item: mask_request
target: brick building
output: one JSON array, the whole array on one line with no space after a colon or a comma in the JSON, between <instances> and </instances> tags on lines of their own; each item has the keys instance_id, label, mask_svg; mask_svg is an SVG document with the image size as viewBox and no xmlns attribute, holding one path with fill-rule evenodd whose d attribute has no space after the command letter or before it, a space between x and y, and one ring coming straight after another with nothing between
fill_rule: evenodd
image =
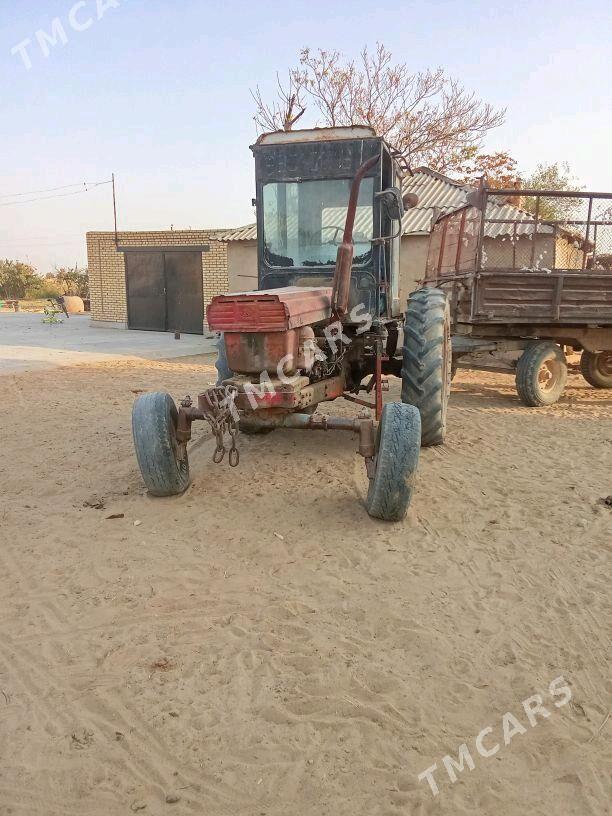
<instances>
[{"instance_id":1,"label":"brick building","mask_svg":"<svg viewBox=\"0 0 612 816\"><path fill-rule=\"evenodd\" d=\"M115 243L115 234L111 232L91 232L86 235L91 296L91 316L94 324L112 327L191 333L201 333L206 330L205 307L215 295L228 291L227 244L219 240L228 230L170 231L119 232Z\"/></svg>"}]
</instances>

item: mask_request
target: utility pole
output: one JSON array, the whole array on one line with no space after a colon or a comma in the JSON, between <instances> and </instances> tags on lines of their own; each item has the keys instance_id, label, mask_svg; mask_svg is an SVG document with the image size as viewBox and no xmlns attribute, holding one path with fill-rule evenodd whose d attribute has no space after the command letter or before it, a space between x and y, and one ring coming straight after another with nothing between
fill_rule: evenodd
<instances>
[{"instance_id":1,"label":"utility pole","mask_svg":"<svg viewBox=\"0 0 612 816\"><path fill-rule=\"evenodd\" d=\"M116 248L118 245L117 219L116 191L115 182L115 175L113 171L112 176L113 202L114 218L114 226L115 242Z\"/></svg>"}]
</instances>

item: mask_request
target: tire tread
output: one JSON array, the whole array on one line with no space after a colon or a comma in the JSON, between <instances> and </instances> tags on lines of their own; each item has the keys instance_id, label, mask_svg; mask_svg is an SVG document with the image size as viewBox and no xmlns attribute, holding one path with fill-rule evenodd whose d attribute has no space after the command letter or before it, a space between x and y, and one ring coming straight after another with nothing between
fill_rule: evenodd
<instances>
[{"instance_id":1,"label":"tire tread","mask_svg":"<svg viewBox=\"0 0 612 816\"><path fill-rule=\"evenodd\" d=\"M134 403L132 414L132 426L135 451L142 477L149 492L155 496L169 496L182 494L189 485L189 465L187 459L185 466L181 467L176 457L172 440L172 432L170 423L176 422L176 407L170 395L165 392L151 392L139 396Z\"/></svg>"},{"instance_id":2,"label":"tire tread","mask_svg":"<svg viewBox=\"0 0 612 816\"><path fill-rule=\"evenodd\" d=\"M584 349L581 355L580 366L582 375L587 382L593 387L599 389L608 389L612 388L612 376L607 376L598 370L597 365L597 354Z\"/></svg>"},{"instance_id":3,"label":"tire tread","mask_svg":"<svg viewBox=\"0 0 612 816\"><path fill-rule=\"evenodd\" d=\"M389 521L400 521L405 517L413 492L420 451L421 423L419 412L414 406L401 403L388 403L383 410L378 436L376 473L370 484L366 504L369 514L373 517Z\"/></svg>"},{"instance_id":4,"label":"tire tread","mask_svg":"<svg viewBox=\"0 0 612 816\"><path fill-rule=\"evenodd\" d=\"M516 371L516 389L520 399L527 407L543 407L556 403L563 392L567 379L567 367L563 351L557 344L547 341L542 341L529 344L518 361ZM564 365L564 372L556 388L546 396L538 386L538 374L545 360L551 353L555 354Z\"/></svg>"},{"instance_id":5,"label":"tire tread","mask_svg":"<svg viewBox=\"0 0 612 816\"><path fill-rule=\"evenodd\" d=\"M450 388L450 376L451 360L447 360L447 384L443 383L445 329L450 320L450 312L445 292L435 288L423 288L411 294L407 306L405 323L402 374L402 401L419 408L422 425L422 446L442 445L446 432L446 404ZM450 348L445 351L450 357Z\"/></svg>"}]
</instances>

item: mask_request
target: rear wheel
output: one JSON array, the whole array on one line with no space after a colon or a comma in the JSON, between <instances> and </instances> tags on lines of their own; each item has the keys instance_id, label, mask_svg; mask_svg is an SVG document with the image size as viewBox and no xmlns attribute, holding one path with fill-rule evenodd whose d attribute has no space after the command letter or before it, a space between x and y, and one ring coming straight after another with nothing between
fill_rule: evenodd
<instances>
[{"instance_id":1,"label":"rear wheel","mask_svg":"<svg viewBox=\"0 0 612 816\"><path fill-rule=\"evenodd\" d=\"M595 353L584 350L581 356L580 366L582 375L587 382L595 388L606 389L612 388L612 351L603 351Z\"/></svg>"},{"instance_id":2,"label":"rear wheel","mask_svg":"<svg viewBox=\"0 0 612 816\"><path fill-rule=\"evenodd\" d=\"M135 451L142 476L149 493L155 496L163 496L178 495L185 491L189 484L189 464L185 445L179 443L176 437L176 431L178 415L175 404L170 395L164 392L153 392L142 395L135 401L132 412L132 426Z\"/></svg>"},{"instance_id":3,"label":"rear wheel","mask_svg":"<svg viewBox=\"0 0 612 816\"><path fill-rule=\"evenodd\" d=\"M442 445L446 434L446 419L451 380L452 357L450 308L445 294L441 289L425 288L411 294L407 306L404 334L402 377L402 401L418 408L421 417L423 446Z\"/></svg>"},{"instance_id":4,"label":"rear wheel","mask_svg":"<svg viewBox=\"0 0 612 816\"><path fill-rule=\"evenodd\" d=\"M563 350L553 342L543 341L529 345L518 360L516 374L516 386L518 394L523 403L530 407L540 407L554 404L559 400L565 388L568 373L566 360Z\"/></svg>"},{"instance_id":5,"label":"rear wheel","mask_svg":"<svg viewBox=\"0 0 612 816\"><path fill-rule=\"evenodd\" d=\"M376 443L375 473L370 483L365 505L371 517L389 521L399 521L404 518L410 503L415 483L421 444L421 420L418 410L413 406L401 403L389 403L384 406L381 421L378 428Z\"/></svg>"}]
</instances>

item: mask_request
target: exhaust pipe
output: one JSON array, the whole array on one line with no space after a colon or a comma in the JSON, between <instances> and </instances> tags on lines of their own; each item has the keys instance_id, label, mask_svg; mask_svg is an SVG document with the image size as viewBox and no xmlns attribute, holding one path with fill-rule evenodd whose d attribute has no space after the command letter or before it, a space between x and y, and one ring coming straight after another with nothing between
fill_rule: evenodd
<instances>
[{"instance_id":1,"label":"exhaust pipe","mask_svg":"<svg viewBox=\"0 0 612 816\"><path fill-rule=\"evenodd\" d=\"M337 315L341 316L347 314L349 301L351 272L354 252L353 233L357 205L361 183L366 174L380 161L380 154L364 162L357 172L352 183L342 243L338 249L335 271L333 280L332 309Z\"/></svg>"}]
</instances>

